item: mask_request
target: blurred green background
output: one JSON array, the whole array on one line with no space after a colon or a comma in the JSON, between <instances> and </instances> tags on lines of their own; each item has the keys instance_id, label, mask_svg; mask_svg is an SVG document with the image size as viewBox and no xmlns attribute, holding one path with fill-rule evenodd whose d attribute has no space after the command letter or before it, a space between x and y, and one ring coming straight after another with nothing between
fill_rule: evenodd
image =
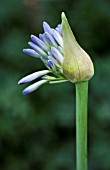
<instances>
[{"instance_id":1,"label":"blurred green background","mask_svg":"<svg viewBox=\"0 0 110 170\"><path fill-rule=\"evenodd\" d=\"M0 29L1 33L0 40L0 107L0 170L75 170L75 87L70 83L66 83L51 85L45 85L38 90L31 94L24 96L21 93L25 86L18 86L17 83L19 79L35 71L45 69L44 65L38 59L32 58L23 54L22 49L28 47L27 43L30 39L30 35L33 34L37 35L43 32L42 23L45 19L52 27L56 27L61 22L60 15L63 10L66 14L70 24L78 41L83 48L90 54L95 66L95 75L90 82L89 91L88 139L89 163L89 170L110 170L110 1L108 0L26 0L0 0Z\"/></svg>"}]
</instances>

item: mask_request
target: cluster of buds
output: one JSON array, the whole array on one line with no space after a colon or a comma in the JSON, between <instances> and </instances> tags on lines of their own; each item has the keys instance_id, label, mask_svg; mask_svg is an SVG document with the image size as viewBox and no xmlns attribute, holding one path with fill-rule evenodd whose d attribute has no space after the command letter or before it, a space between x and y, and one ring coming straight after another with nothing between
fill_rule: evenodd
<instances>
[{"instance_id":1,"label":"cluster of buds","mask_svg":"<svg viewBox=\"0 0 110 170\"><path fill-rule=\"evenodd\" d=\"M68 22L64 13L62 13L62 24L60 24L54 29L49 26L50 25L45 22L43 22L44 33L43 34L39 34L39 38L34 35L31 35L31 42L28 42L28 45L31 47L27 49L23 49L23 52L33 57L40 58L46 67L47 68L46 70L38 71L27 76L21 79L18 83L19 84L24 84L32 81L36 79L41 78L42 79L38 81L29 86L22 91L24 95L34 91L42 85L46 83L57 83L64 82L69 80L73 83L89 80L93 75L94 74L94 70L92 62L90 58L86 52L80 47L75 38L72 32Z\"/></svg>"}]
</instances>

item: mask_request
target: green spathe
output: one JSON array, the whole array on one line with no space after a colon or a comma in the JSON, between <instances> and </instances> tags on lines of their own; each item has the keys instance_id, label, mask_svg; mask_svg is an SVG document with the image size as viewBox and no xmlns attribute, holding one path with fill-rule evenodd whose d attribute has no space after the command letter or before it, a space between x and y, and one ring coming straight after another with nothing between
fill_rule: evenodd
<instances>
[{"instance_id":1,"label":"green spathe","mask_svg":"<svg viewBox=\"0 0 110 170\"><path fill-rule=\"evenodd\" d=\"M93 64L89 56L79 45L76 40L70 27L66 17L63 11L62 13L62 25L63 43L64 58L63 65L63 73L67 79L74 83L78 82L83 81L89 80L93 75L94 73L94 69Z\"/></svg>"}]
</instances>

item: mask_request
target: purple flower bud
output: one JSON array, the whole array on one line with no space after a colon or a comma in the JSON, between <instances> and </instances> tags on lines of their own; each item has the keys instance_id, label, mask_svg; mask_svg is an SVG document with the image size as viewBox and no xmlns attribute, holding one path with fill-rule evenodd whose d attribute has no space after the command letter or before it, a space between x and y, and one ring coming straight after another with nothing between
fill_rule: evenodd
<instances>
[{"instance_id":1,"label":"purple flower bud","mask_svg":"<svg viewBox=\"0 0 110 170\"><path fill-rule=\"evenodd\" d=\"M23 49L23 52L33 57L39 57L39 53L38 53L32 49Z\"/></svg>"},{"instance_id":2,"label":"purple flower bud","mask_svg":"<svg viewBox=\"0 0 110 170\"><path fill-rule=\"evenodd\" d=\"M53 36L54 38L61 47L63 46L63 40L59 32L53 29Z\"/></svg>"},{"instance_id":3,"label":"purple flower bud","mask_svg":"<svg viewBox=\"0 0 110 170\"><path fill-rule=\"evenodd\" d=\"M62 36L62 24L58 24L58 27L57 25L56 29Z\"/></svg>"},{"instance_id":4,"label":"purple flower bud","mask_svg":"<svg viewBox=\"0 0 110 170\"><path fill-rule=\"evenodd\" d=\"M46 39L45 35L43 34L39 34L39 36L40 40L41 40L49 47L50 46L49 43Z\"/></svg>"},{"instance_id":5,"label":"purple flower bud","mask_svg":"<svg viewBox=\"0 0 110 170\"><path fill-rule=\"evenodd\" d=\"M31 35L31 40L37 45L41 48L46 51L50 50L49 49L44 42L35 36L33 35Z\"/></svg>"},{"instance_id":6,"label":"purple flower bud","mask_svg":"<svg viewBox=\"0 0 110 170\"><path fill-rule=\"evenodd\" d=\"M41 55L45 55L43 56L47 55L43 50L32 42L28 42L28 45L32 48L38 53Z\"/></svg>"},{"instance_id":7,"label":"purple flower bud","mask_svg":"<svg viewBox=\"0 0 110 170\"><path fill-rule=\"evenodd\" d=\"M23 93L23 95L29 94L30 93L34 91L40 87L42 85L48 82L48 80L41 80L31 85L24 89L22 93Z\"/></svg>"},{"instance_id":8,"label":"purple flower bud","mask_svg":"<svg viewBox=\"0 0 110 170\"><path fill-rule=\"evenodd\" d=\"M32 81L50 72L49 70L41 70L43 71L39 71L31 74L21 79L18 83L19 84L24 84Z\"/></svg>"},{"instance_id":9,"label":"purple flower bud","mask_svg":"<svg viewBox=\"0 0 110 170\"><path fill-rule=\"evenodd\" d=\"M53 37L47 32L44 33L44 34L47 41L52 45L56 47L58 46Z\"/></svg>"},{"instance_id":10,"label":"purple flower bud","mask_svg":"<svg viewBox=\"0 0 110 170\"><path fill-rule=\"evenodd\" d=\"M45 32L49 32L47 33L52 34L52 30L50 26L49 26L47 22L43 22L44 33Z\"/></svg>"},{"instance_id":11,"label":"purple flower bud","mask_svg":"<svg viewBox=\"0 0 110 170\"><path fill-rule=\"evenodd\" d=\"M56 60L62 64L63 62L63 55L54 47L52 47L51 50L51 52L54 56Z\"/></svg>"}]
</instances>

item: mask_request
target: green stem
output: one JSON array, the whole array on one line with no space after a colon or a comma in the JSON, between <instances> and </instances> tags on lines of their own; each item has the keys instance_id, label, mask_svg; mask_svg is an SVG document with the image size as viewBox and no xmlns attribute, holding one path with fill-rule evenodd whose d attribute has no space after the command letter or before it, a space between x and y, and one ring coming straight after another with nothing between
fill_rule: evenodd
<instances>
[{"instance_id":1,"label":"green stem","mask_svg":"<svg viewBox=\"0 0 110 170\"><path fill-rule=\"evenodd\" d=\"M76 83L76 169L79 170L87 170L87 109L88 93L88 81L84 81L86 82L82 82Z\"/></svg>"}]
</instances>

